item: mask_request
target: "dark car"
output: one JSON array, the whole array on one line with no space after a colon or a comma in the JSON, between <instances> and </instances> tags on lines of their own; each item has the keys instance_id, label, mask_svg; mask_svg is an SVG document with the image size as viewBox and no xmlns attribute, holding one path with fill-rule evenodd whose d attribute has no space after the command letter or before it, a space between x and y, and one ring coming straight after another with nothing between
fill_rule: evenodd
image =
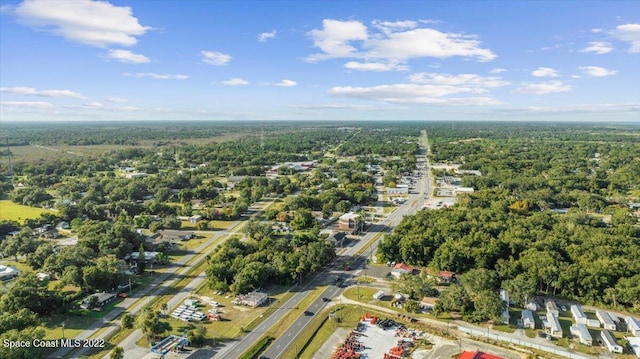
<instances>
[{"instance_id":1,"label":"dark car","mask_svg":"<svg viewBox=\"0 0 640 359\"><path fill-rule=\"evenodd\" d=\"M314 314L313 312L309 311L304 311L304 314L307 316L313 316Z\"/></svg>"},{"instance_id":2,"label":"dark car","mask_svg":"<svg viewBox=\"0 0 640 359\"><path fill-rule=\"evenodd\" d=\"M324 297L321 299L325 302L329 302L332 300L330 298Z\"/></svg>"}]
</instances>

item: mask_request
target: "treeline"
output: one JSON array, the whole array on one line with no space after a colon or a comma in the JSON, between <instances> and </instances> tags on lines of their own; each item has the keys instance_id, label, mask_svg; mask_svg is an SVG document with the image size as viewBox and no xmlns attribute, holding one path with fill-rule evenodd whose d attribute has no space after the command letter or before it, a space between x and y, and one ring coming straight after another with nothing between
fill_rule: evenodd
<instances>
[{"instance_id":1,"label":"treeline","mask_svg":"<svg viewBox=\"0 0 640 359\"><path fill-rule=\"evenodd\" d=\"M498 281L521 305L524 298L542 292L571 298L589 303L600 303L640 308L640 228L627 203L639 200L640 146L638 131L597 128L607 132L601 135L590 128L566 126L563 132L552 133L556 127L544 125L540 127L514 126L515 135L501 129L497 134L486 130L478 140L479 131L461 130L474 138L465 142L454 133L444 137L429 136L433 141L434 162L464 163L460 168L481 170L482 176L463 176L461 185L475 187L476 193L459 197L454 207L436 211L424 211L407 217L380 244L379 255L384 259L463 273L477 269L486 269L496 273ZM454 289L459 295L454 302L460 304L464 296L462 290ZM452 310L462 310L463 305L450 305ZM567 214L556 214L553 210L559 209ZM616 141L604 141L613 137Z\"/></svg>"},{"instance_id":2,"label":"treeline","mask_svg":"<svg viewBox=\"0 0 640 359\"><path fill-rule=\"evenodd\" d=\"M323 265L335 257L335 251L333 245L327 241L318 239L317 234L303 235L295 241L290 240L283 236L268 235L264 236L253 235L253 239L246 241L241 241L237 238L232 238L221 245L208 257L208 267L206 271L210 287L216 290L230 291L236 294L246 293L252 290L276 283L285 284L302 279L307 275L316 271Z\"/></svg>"}]
</instances>

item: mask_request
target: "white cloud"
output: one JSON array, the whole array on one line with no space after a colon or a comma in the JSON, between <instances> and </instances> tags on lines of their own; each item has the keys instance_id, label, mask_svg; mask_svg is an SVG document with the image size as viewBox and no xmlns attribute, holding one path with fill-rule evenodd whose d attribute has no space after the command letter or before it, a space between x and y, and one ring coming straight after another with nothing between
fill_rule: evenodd
<instances>
[{"instance_id":1,"label":"white cloud","mask_svg":"<svg viewBox=\"0 0 640 359\"><path fill-rule=\"evenodd\" d=\"M314 61L333 58L358 57L357 52L357 48L351 45L351 41L362 41L368 39L367 28L361 22L353 20L349 21L343 21L328 19L323 20L323 30L314 29L308 33L313 40L314 46L319 48L325 53L319 54L315 54L306 58L310 61Z\"/></svg>"},{"instance_id":2,"label":"white cloud","mask_svg":"<svg viewBox=\"0 0 640 359\"><path fill-rule=\"evenodd\" d=\"M115 6L105 1L78 0L72 1L26 0L15 8L14 12L20 21L27 25L62 36L70 41L100 47L106 47L114 45L123 46L134 46L137 42L137 36L141 36L151 29L150 27L142 26L133 15L130 7Z\"/></svg>"},{"instance_id":3,"label":"white cloud","mask_svg":"<svg viewBox=\"0 0 640 359\"><path fill-rule=\"evenodd\" d=\"M223 81L222 80L222 84L231 86L248 85L249 83L249 82L243 79L239 78L231 78L231 79Z\"/></svg>"},{"instance_id":4,"label":"white cloud","mask_svg":"<svg viewBox=\"0 0 640 359\"><path fill-rule=\"evenodd\" d=\"M492 98L488 97L444 97L449 95L470 92L476 92L472 89L463 87L415 84L393 84L391 85L382 85L370 87L334 87L330 89L328 93L334 96L382 101L389 103L418 104L446 104L479 105L498 104L499 102Z\"/></svg>"},{"instance_id":5,"label":"white cloud","mask_svg":"<svg viewBox=\"0 0 640 359\"><path fill-rule=\"evenodd\" d=\"M482 62L492 61L497 57L491 50L485 49L479 47L480 43L476 36L452 33L444 33L434 29L426 28L420 28L402 32L397 32L390 34L385 38L375 38L368 40L366 45L369 50L365 53L368 58L376 58L389 59L399 61L405 61L412 58L421 58L425 57L444 58L459 56L469 58L474 58Z\"/></svg>"},{"instance_id":6,"label":"white cloud","mask_svg":"<svg viewBox=\"0 0 640 359\"><path fill-rule=\"evenodd\" d=\"M351 70L362 71L374 71L378 72L389 71L404 71L408 70L408 66L404 65L376 62L361 62L351 61L344 64L344 67Z\"/></svg>"},{"instance_id":7,"label":"white cloud","mask_svg":"<svg viewBox=\"0 0 640 359\"><path fill-rule=\"evenodd\" d=\"M591 32L594 33L599 33L603 32L603 29L599 28L595 28L591 29Z\"/></svg>"},{"instance_id":8,"label":"white cloud","mask_svg":"<svg viewBox=\"0 0 640 359\"><path fill-rule=\"evenodd\" d=\"M115 103L125 103L129 101L128 99L120 97L111 97L107 98L107 101Z\"/></svg>"},{"instance_id":9,"label":"white cloud","mask_svg":"<svg viewBox=\"0 0 640 359\"><path fill-rule=\"evenodd\" d=\"M503 68L495 68L489 71L491 72L489 73L494 74L499 74L505 72L507 72L507 70Z\"/></svg>"},{"instance_id":10,"label":"white cloud","mask_svg":"<svg viewBox=\"0 0 640 359\"><path fill-rule=\"evenodd\" d=\"M120 49L116 50L109 50L108 54L107 56L118 61L128 63L134 63L136 64L147 63L151 62L149 58L141 54L137 54L132 52L128 50L123 50Z\"/></svg>"},{"instance_id":11,"label":"white cloud","mask_svg":"<svg viewBox=\"0 0 640 359\"><path fill-rule=\"evenodd\" d=\"M89 102L91 103L87 103L86 106L92 108L101 108L104 106L101 103L97 102Z\"/></svg>"},{"instance_id":12,"label":"white cloud","mask_svg":"<svg viewBox=\"0 0 640 359\"><path fill-rule=\"evenodd\" d=\"M573 86L565 84L561 81L546 81L548 82L536 83L524 83L518 88L514 91L515 93L540 95L549 93L564 92L570 91Z\"/></svg>"},{"instance_id":13,"label":"white cloud","mask_svg":"<svg viewBox=\"0 0 640 359\"><path fill-rule=\"evenodd\" d=\"M275 86L286 87L290 87L297 86L298 83L295 81L287 79L285 79L280 82L275 84Z\"/></svg>"},{"instance_id":14,"label":"white cloud","mask_svg":"<svg viewBox=\"0 0 640 359\"><path fill-rule=\"evenodd\" d=\"M30 95L46 97L63 97L79 99L86 99L86 97L76 92L69 90L38 90L34 88L28 87L0 87L0 92L3 92L21 95Z\"/></svg>"},{"instance_id":15,"label":"white cloud","mask_svg":"<svg viewBox=\"0 0 640 359\"><path fill-rule=\"evenodd\" d=\"M409 59L430 57L440 59L458 56L483 62L492 61L497 57L491 50L480 47L480 43L477 36L458 33L447 33L426 27L418 27L427 23L411 21L401 21L393 22L374 20L370 29L359 21L354 20L344 21L329 19L324 19L322 29L314 29L308 33L316 47L323 51L307 56L306 60L310 62L338 58L365 59L363 62L348 62L345 67L361 71L388 71L408 68L405 64Z\"/></svg>"},{"instance_id":16,"label":"white cloud","mask_svg":"<svg viewBox=\"0 0 640 359\"><path fill-rule=\"evenodd\" d=\"M398 110L405 109L405 107L395 106L387 106L389 105L378 106L358 104L352 104L330 103L325 104L298 105L290 105L289 107L291 108L309 110L344 110L367 111L379 111Z\"/></svg>"},{"instance_id":17,"label":"white cloud","mask_svg":"<svg viewBox=\"0 0 640 359\"><path fill-rule=\"evenodd\" d=\"M604 68L596 66L581 66L577 68L580 70L586 75L593 77L601 77L610 76L615 74L618 72L615 70L611 70Z\"/></svg>"},{"instance_id":18,"label":"white cloud","mask_svg":"<svg viewBox=\"0 0 640 359\"><path fill-rule=\"evenodd\" d=\"M634 53L640 53L640 24L626 24L617 26L613 32L613 36L622 41L630 43L631 47L629 48L629 52Z\"/></svg>"},{"instance_id":19,"label":"white cloud","mask_svg":"<svg viewBox=\"0 0 640 359\"><path fill-rule=\"evenodd\" d=\"M535 77L557 77L558 73L555 69L546 67L540 67L532 72L531 75Z\"/></svg>"},{"instance_id":20,"label":"white cloud","mask_svg":"<svg viewBox=\"0 0 640 359\"><path fill-rule=\"evenodd\" d=\"M393 22L387 21L374 20L372 23L373 27L379 29L387 34L398 31L402 30L413 29L417 27L417 22L409 20L401 21L397 21Z\"/></svg>"},{"instance_id":21,"label":"white cloud","mask_svg":"<svg viewBox=\"0 0 640 359\"><path fill-rule=\"evenodd\" d=\"M610 52L614 49L613 48L609 42L596 41L594 42L588 42L589 46L586 47L580 50L580 52L593 52L599 55L601 54L605 54Z\"/></svg>"},{"instance_id":22,"label":"white cloud","mask_svg":"<svg viewBox=\"0 0 640 359\"><path fill-rule=\"evenodd\" d=\"M137 78L149 78L161 80L184 80L189 78L189 76L185 75L178 74L174 75L169 74L147 73L123 73L124 76L132 77Z\"/></svg>"},{"instance_id":23,"label":"white cloud","mask_svg":"<svg viewBox=\"0 0 640 359\"><path fill-rule=\"evenodd\" d=\"M274 39L276 36L276 30L272 30L271 32L265 32L258 35L258 41L263 42L265 42L270 39Z\"/></svg>"},{"instance_id":24,"label":"white cloud","mask_svg":"<svg viewBox=\"0 0 640 359\"><path fill-rule=\"evenodd\" d=\"M223 53L211 51L201 51L201 58L204 63L211 65L219 66L226 65L231 61L232 57L229 55Z\"/></svg>"},{"instance_id":25,"label":"white cloud","mask_svg":"<svg viewBox=\"0 0 640 359\"><path fill-rule=\"evenodd\" d=\"M408 78L411 82L423 84L439 85L446 86L464 86L474 93L486 92L486 88L494 88L506 86L510 84L510 82L502 80L502 78L495 76L484 77L476 74L464 74L454 75L438 73L416 73L409 76Z\"/></svg>"},{"instance_id":26,"label":"white cloud","mask_svg":"<svg viewBox=\"0 0 640 359\"><path fill-rule=\"evenodd\" d=\"M0 101L0 105L2 106L22 108L32 108L45 109L52 108L55 106L54 105L48 102L34 101Z\"/></svg>"}]
</instances>

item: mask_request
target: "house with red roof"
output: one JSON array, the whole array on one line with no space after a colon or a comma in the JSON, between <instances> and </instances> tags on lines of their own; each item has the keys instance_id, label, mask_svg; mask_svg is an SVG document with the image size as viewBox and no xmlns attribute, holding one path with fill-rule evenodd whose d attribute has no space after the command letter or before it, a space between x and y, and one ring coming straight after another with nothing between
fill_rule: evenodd
<instances>
[{"instance_id":1,"label":"house with red roof","mask_svg":"<svg viewBox=\"0 0 640 359\"><path fill-rule=\"evenodd\" d=\"M441 284L445 284L456 283L457 281L456 273L455 272L447 271L441 270L443 271L438 271L431 268L427 268L426 272L429 277L434 278Z\"/></svg>"},{"instance_id":2,"label":"house with red roof","mask_svg":"<svg viewBox=\"0 0 640 359\"><path fill-rule=\"evenodd\" d=\"M414 268L411 267L403 263L397 263L394 267L391 272L391 275L395 277L396 279L400 277L403 274L413 274Z\"/></svg>"}]
</instances>

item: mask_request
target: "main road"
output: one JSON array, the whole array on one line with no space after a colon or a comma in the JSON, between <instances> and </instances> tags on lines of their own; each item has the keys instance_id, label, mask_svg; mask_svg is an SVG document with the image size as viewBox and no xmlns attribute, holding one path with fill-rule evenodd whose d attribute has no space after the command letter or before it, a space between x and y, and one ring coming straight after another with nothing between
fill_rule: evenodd
<instances>
[{"instance_id":1,"label":"main road","mask_svg":"<svg viewBox=\"0 0 640 359\"><path fill-rule=\"evenodd\" d=\"M407 201L392 212L380 223L372 226L364 236L353 246L340 255L340 259L324 271L318 274L305 289L293 297L290 302L295 298L295 302L286 304L288 308L294 307L305 298L311 288L317 285L330 284L326 290L306 309L304 314L298 317L280 337L275 340L263 354L266 358L281 358L298 336L311 321L314 315L328 305L328 299L333 299L341 295L344 289L333 279L340 275L348 284L350 276L354 277L360 273L366 264L370 254L375 253L379 241L382 237L378 232L386 232L398 225L404 216L412 214L419 210L431 193L431 179L427 154L429 150L426 132L421 130L417 160L420 172L418 183L413 193L409 195ZM262 323L263 325L246 337L236 344L231 352L225 354L220 358L236 358L254 343L270 328L276 324L285 312L276 313ZM351 264L354 273L339 270L347 258L353 258Z\"/></svg>"}]
</instances>

